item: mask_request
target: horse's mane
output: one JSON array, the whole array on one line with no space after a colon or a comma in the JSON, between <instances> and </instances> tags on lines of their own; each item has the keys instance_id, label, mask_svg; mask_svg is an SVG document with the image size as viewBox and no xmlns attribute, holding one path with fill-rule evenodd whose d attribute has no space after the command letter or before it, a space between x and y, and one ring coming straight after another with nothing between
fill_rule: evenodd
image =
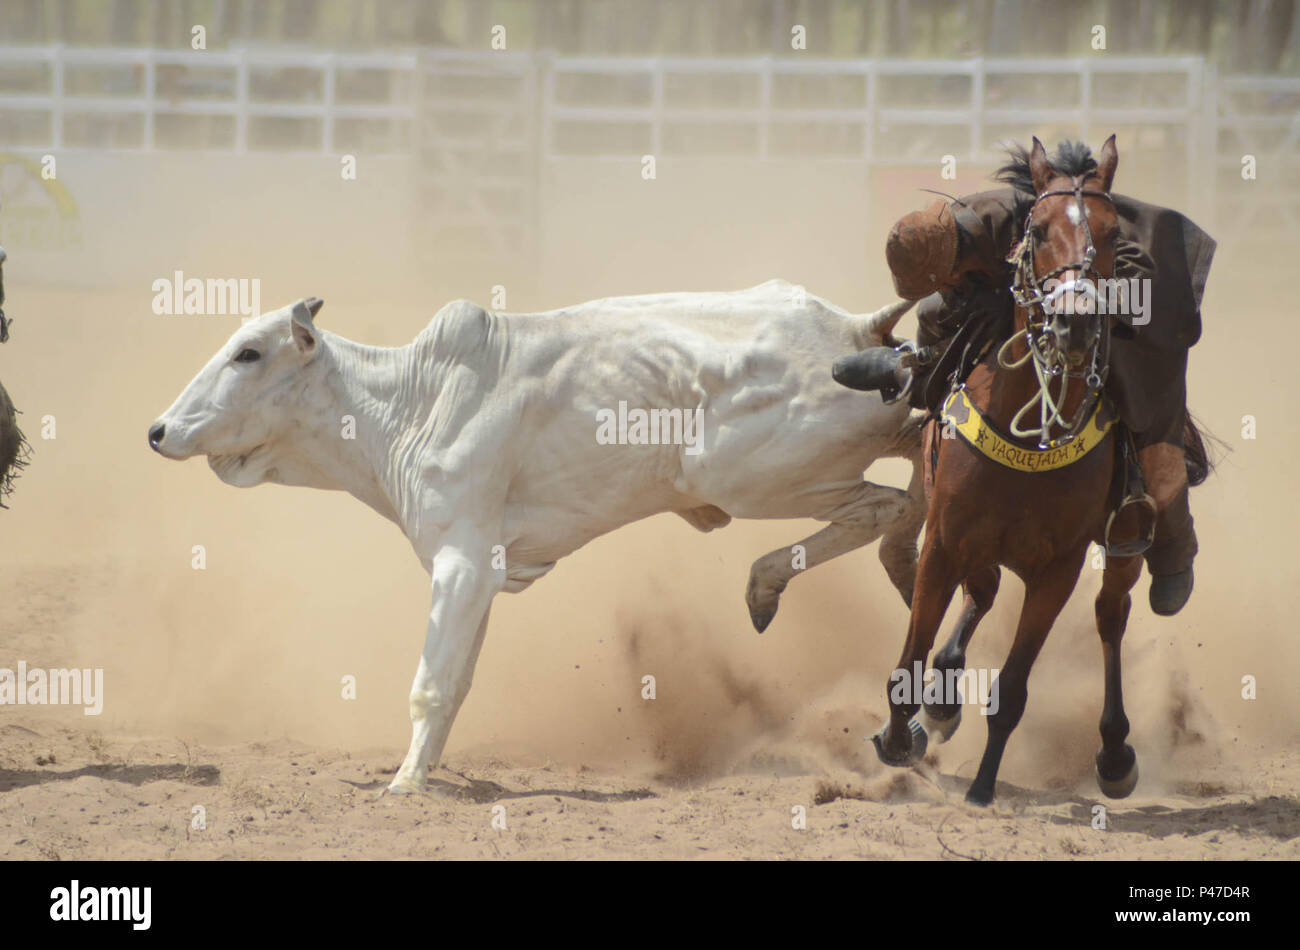
<instances>
[{"instance_id":1,"label":"horse's mane","mask_svg":"<svg viewBox=\"0 0 1300 950\"><path fill-rule=\"evenodd\" d=\"M1058 144L1055 156L1049 159L1049 165L1060 174L1072 177L1089 174L1097 169L1097 163L1088 146L1082 142L1066 140ZM1029 152L1023 145L1015 144L1006 149L1010 160L995 172L994 179L1011 186L1017 190L1033 195L1035 191L1029 166Z\"/></svg>"}]
</instances>

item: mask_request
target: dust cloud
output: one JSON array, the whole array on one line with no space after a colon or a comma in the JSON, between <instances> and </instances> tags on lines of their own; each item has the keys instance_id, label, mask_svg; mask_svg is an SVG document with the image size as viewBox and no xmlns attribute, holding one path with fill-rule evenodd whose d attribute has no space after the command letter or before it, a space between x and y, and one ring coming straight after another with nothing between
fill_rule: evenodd
<instances>
[{"instance_id":1,"label":"dust cloud","mask_svg":"<svg viewBox=\"0 0 1300 950\"><path fill-rule=\"evenodd\" d=\"M22 252L10 247L8 309L17 322L0 367L36 451L3 518L7 542L0 557L11 593L54 591L72 604L55 637L29 639L48 618L38 609L18 613L11 636L30 664L105 668L104 732L239 743L284 737L339 749L391 749L394 766L408 738L406 693L423 641L429 582L398 529L344 495L273 486L241 491L222 485L201 460L171 464L148 451L145 430L229 334L238 318L154 316L149 280L133 277L94 288L25 280ZM869 547L794 580L768 633L754 634L742 599L750 562L815 531L815 523L746 522L703 536L673 516L660 516L594 541L523 594L498 597L472 691L450 739L449 754L655 774L685 784L736 771L881 773L865 738L885 711L884 683L901 647L908 614ZM465 295L487 305L494 284L510 287L509 310L537 310L616 293L745 287L779 275L858 312L892 300L881 253L887 214L863 215L871 190L859 171L828 174L798 162L759 174L708 163L663 164L657 183L642 182L634 165L581 180L555 179L538 266L441 266L455 248L424 247L417 264L392 265L408 236L358 206L306 222L267 210L295 158L285 157L274 180L217 192L197 157L189 187L217 207L210 215L178 214L173 225L182 260L159 256L157 227L125 217L87 240L111 240L120 257L136 243L159 277L179 266L196 275L261 277L264 309L310 294L326 298L319 324L357 340L392 345L409 340L446 300ZM1197 761L1229 760L1248 770L1263 752L1297 739L1295 701L1300 652L1287 596L1296 585L1295 421L1284 405L1295 375L1286 343L1298 317L1294 301L1264 292L1287 255L1248 258L1227 246L1212 273L1190 380L1193 408L1230 447L1215 475L1192 495L1201 543L1196 594L1178 619L1154 618L1140 582L1125 644L1125 694L1147 792L1191 781ZM1090 782L1102 688L1100 651L1091 614L1098 573L1087 567L1032 676L1028 713L1009 748L1002 779L1051 787ZM999 667L1008 647L1022 587L1006 575L999 601L974 641L970 665ZM942 771L972 777L985 731L969 708L965 728L936 754ZM341 261L329 245L344 228L370 250ZM911 190L886 202L888 215L927 203L931 197ZM906 467L892 462L873 469L872 478L904 485ZM1259 680L1259 699L1240 698L1245 675ZM1239 438L1246 414L1257 417L1258 439ZM641 699L643 676L655 677L656 699ZM340 698L346 676L356 677L356 700ZM206 569L191 566L201 545Z\"/></svg>"}]
</instances>

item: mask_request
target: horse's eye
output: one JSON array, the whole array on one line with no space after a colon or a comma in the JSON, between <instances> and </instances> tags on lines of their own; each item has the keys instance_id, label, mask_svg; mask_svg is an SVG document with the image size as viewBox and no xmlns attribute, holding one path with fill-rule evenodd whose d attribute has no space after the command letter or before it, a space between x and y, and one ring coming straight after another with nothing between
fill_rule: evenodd
<instances>
[{"instance_id":1,"label":"horse's eye","mask_svg":"<svg viewBox=\"0 0 1300 950\"><path fill-rule=\"evenodd\" d=\"M1041 243L1045 238L1045 233L1043 228L1037 224L1031 227L1030 232L1032 240L1037 243Z\"/></svg>"},{"instance_id":2,"label":"horse's eye","mask_svg":"<svg viewBox=\"0 0 1300 950\"><path fill-rule=\"evenodd\" d=\"M243 348L234 358L235 362L246 363L250 363L260 359L260 353L254 349L248 348Z\"/></svg>"}]
</instances>

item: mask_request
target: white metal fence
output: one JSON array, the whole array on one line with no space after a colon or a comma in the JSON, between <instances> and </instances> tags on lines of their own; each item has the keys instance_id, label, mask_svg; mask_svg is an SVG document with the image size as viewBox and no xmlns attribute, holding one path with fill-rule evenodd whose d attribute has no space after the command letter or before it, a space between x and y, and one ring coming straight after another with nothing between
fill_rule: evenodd
<instances>
[{"instance_id":1,"label":"white metal fence","mask_svg":"<svg viewBox=\"0 0 1300 950\"><path fill-rule=\"evenodd\" d=\"M381 152L409 152L416 55L395 56L234 51L184 51L149 49L91 49L59 46L0 48L0 147L35 149L93 148L135 151L194 149L242 152L259 149L336 152L358 149Z\"/></svg>"},{"instance_id":2,"label":"white metal fence","mask_svg":"<svg viewBox=\"0 0 1300 950\"><path fill-rule=\"evenodd\" d=\"M808 60L792 56L738 59L560 57L550 54L438 51L394 55L245 50L90 49L55 46L0 48L0 149L32 152L65 149L263 151L418 155L427 191L457 226L485 229L497 237L527 229L535 210L540 163L656 157L789 159L932 166L945 155L982 165L999 159L998 142L1033 132L1089 138L1101 130L1121 132L1127 154L1176 169L1190 209L1251 228L1281 227L1300 240L1300 78L1218 77L1199 57L921 60ZM1242 155L1257 154L1272 186L1243 193L1239 185Z\"/></svg>"}]
</instances>

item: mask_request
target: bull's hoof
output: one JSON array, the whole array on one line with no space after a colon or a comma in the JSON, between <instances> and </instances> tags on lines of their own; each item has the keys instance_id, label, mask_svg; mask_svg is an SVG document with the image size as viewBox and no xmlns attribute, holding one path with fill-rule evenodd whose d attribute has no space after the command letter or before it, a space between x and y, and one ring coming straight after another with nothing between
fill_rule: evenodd
<instances>
[{"instance_id":1,"label":"bull's hoof","mask_svg":"<svg viewBox=\"0 0 1300 950\"><path fill-rule=\"evenodd\" d=\"M923 705L921 718L923 727L927 733L933 733L940 744L947 742L956 732L961 722L962 716L960 701L958 703L948 707Z\"/></svg>"},{"instance_id":2,"label":"bull's hoof","mask_svg":"<svg viewBox=\"0 0 1300 950\"><path fill-rule=\"evenodd\" d=\"M779 606L781 594L785 588L783 583L780 588L773 590L770 584L764 584L757 579L763 575L760 559L751 570L751 575L748 583L745 597L752 624L758 633L763 633L773 620Z\"/></svg>"},{"instance_id":3,"label":"bull's hoof","mask_svg":"<svg viewBox=\"0 0 1300 950\"><path fill-rule=\"evenodd\" d=\"M777 609L775 605L771 607L749 604L748 607L752 623L756 631L761 634L767 629L774 617Z\"/></svg>"},{"instance_id":4,"label":"bull's hoof","mask_svg":"<svg viewBox=\"0 0 1300 950\"><path fill-rule=\"evenodd\" d=\"M1139 779L1139 770L1135 752L1127 743L1124 748L1125 758L1131 759L1128 767L1115 778L1108 778L1107 773L1115 775L1118 770L1103 769L1102 752L1098 753L1096 765L1096 776L1099 788L1106 797L1114 799L1122 799L1127 797L1134 791Z\"/></svg>"},{"instance_id":5,"label":"bull's hoof","mask_svg":"<svg viewBox=\"0 0 1300 950\"><path fill-rule=\"evenodd\" d=\"M429 793L427 783L404 777L398 775L380 795L386 794L401 795L425 795Z\"/></svg>"},{"instance_id":6,"label":"bull's hoof","mask_svg":"<svg viewBox=\"0 0 1300 950\"><path fill-rule=\"evenodd\" d=\"M889 727L888 721L879 732L870 737L881 762L892 767L908 767L923 758L927 749L928 741L925 729L916 719L908 722L909 747L897 753L887 750L884 739Z\"/></svg>"}]
</instances>

